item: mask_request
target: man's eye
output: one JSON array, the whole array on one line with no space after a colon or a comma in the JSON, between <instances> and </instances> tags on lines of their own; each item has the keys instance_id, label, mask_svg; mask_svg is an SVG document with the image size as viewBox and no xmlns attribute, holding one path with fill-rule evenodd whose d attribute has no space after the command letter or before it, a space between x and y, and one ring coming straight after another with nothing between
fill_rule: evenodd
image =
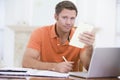
<instances>
[{"instance_id":1,"label":"man's eye","mask_svg":"<svg viewBox=\"0 0 120 80\"><path fill-rule=\"evenodd\" d=\"M71 20L74 20L76 18L71 18Z\"/></svg>"},{"instance_id":2,"label":"man's eye","mask_svg":"<svg viewBox=\"0 0 120 80\"><path fill-rule=\"evenodd\" d=\"M67 19L67 17L63 17L63 19Z\"/></svg>"}]
</instances>

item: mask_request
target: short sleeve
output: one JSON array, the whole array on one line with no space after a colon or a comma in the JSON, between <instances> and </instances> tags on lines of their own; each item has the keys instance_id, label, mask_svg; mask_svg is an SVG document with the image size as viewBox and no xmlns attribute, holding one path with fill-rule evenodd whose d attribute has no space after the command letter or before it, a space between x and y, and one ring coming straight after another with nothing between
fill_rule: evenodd
<instances>
[{"instance_id":1,"label":"short sleeve","mask_svg":"<svg viewBox=\"0 0 120 80\"><path fill-rule=\"evenodd\" d=\"M41 48L41 39L42 35L41 30L42 29L38 28L36 29L31 33L30 38L28 42L27 48L31 48L35 49L40 52Z\"/></svg>"}]
</instances>

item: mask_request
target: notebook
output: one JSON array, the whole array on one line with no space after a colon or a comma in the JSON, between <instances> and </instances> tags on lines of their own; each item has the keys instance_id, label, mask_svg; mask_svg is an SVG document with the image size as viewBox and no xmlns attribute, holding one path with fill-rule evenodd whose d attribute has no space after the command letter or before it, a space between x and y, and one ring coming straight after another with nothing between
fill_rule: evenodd
<instances>
[{"instance_id":1,"label":"notebook","mask_svg":"<svg viewBox=\"0 0 120 80\"><path fill-rule=\"evenodd\" d=\"M90 66L88 72L70 72L69 74L73 76L76 76L86 78L91 78L106 77L116 77L120 76L120 47L105 47L103 48L95 48L91 59Z\"/></svg>"}]
</instances>

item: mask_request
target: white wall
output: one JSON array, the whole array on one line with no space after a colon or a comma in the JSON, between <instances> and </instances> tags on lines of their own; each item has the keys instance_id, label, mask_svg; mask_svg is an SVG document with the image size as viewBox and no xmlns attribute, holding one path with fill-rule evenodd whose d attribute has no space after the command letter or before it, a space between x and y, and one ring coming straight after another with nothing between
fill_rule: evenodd
<instances>
[{"instance_id":1,"label":"white wall","mask_svg":"<svg viewBox=\"0 0 120 80\"><path fill-rule=\"evenodd\" d=\"M53 0L55 1L51 0L8 0L4 1L6 2L6 15L5 20L6 18L6 24L9 25L17 25L15 24L22 25L26 25L35 26L39 26L53 23L54 21L54 10L56 3L57 3L61 0Z\"/></svg>"},{"instance_id":2,"label":"white wall","mask_svg":"<svg viewBox=\"0 0 120 80\"><path fill-rule=\"evenodd\" d=\"M78 12L79 10L78 15L78 20L76 22L78 26L80 22L85 22L93 24L95 23L96 12L96 8L97 4L96 5L96 0L77 0L76 4L77 2Z\"/></svg>"},{"instance_id":3,"label":"white wall","mask_svg":"<svg viewBox=\"0 0 120 80\"><path fill-rule=\"evenodd\" d=\"M5 5L4 0L0 0L0 67L2 67L1 64L2 66L3 58L3 42L2 44L3 40L3 37L2 39L3 35L3 32L4 28L3 30L4 26L4 19L5 13L4 9L5 11L4 7L4 3Z\"/></svg>"},{"instance_id":4,"label":"white wall","mask_svg":"<svg viewBox=\"0 0 120 80\"><path fill-rule=\"evenodd\" d=\"M61 0L53 0L55 1L51 0L44 0L46 1L42 0L34 0L33 9L33 16L31 17L33 17L32 21L32 25L38 26L52 24L55 22L54 17L54 13L55 5Z\"/></svg>"},{"instance_id":5,"label":"white wall","mask_svg":"<svg viewBox=\"0 0 120 80\"><path fill-rule=\"evenodd\" d=\"M119 47L120 43L120 0L117 0L117 12L116 19L117 17L116 26L117 26L116 31L117 32L116 35L116 45L118 45Z\"/></svg>"},{"instance_id":6,"label":"white wall","mask_svg":"<svg viewBox=\"0 0 120 80\"><path fill-rule=\"evenodd\" d=\"M117 23L116 27L117 25L117 30L116 30L120 35L120 0L117 0L117 11L116 9L117 13L116 16L117 18L116 25Z\"/></svg>"},{"instance_id":7,"label":"white wall","mask_svg":"<svg viewBox=\"0 0 120 80\"><path fill-rule=\"evenodd\" d=\"M5 3L5 9L6 13L5 20L6 18L5 24L8 25L17 25L15 24L21 25L25 25L23 24L27 25L31 22L32 12L33 8L32 10L32 1L34 0L6 0Z\"/></svg>"},{"instance_id":8,"label":"white wall","mask_svg":"<svg viewBox=\"0 0 120 80\"><path fill-rule=\"evenodd\" d=\"M0 28L3 28L5 21L5 1L4 0L0 0Z\"/></svg>"},{"instance_id":9,"label":"white wall","mask_svg":"<svg viewBox=\"0 0 120 80\"><path fill-rule=\"evenodd\" d=\"M110 1L106 0L99 0L97 3L98 6L97 9L96 25L101 26L102 29L100 35L99 35L97 40L99 41L97 43L101 45L102 44L104 46L110 45L114 45L115 43L115 34L116 20L116 0L108 0ZM100 36L102 36L102 40L101 37Z\"/></svg>"},{"instance_id":10,"label":"white wall","mask_svg":"<svg viewBox=\"0 0 120 80\"><path fill-rule=\"evenodd\" d=\"M0 64L3 58L3 44L2 41L3 43L3 38L1 38L0 39ZM4 30L0 29L0 37L2 37L3 33L3 31Z\"/></svg>"},{"instance_id":11,"label":"white wall","mask_svg":"<svg viewBox=\"0 0 120 80\"><path fill-rule=\"evenodd\" d=\"M3 66L6 67L13 67L14 65L14 41L15 43L14 38L14 33L11 29L7 28L5 28L3 34L4 35L3 38L3 47L2 45L3 49L3 63L4 61Z\"/></svg>"},{"instance_id":12,"label":"white wall","mask_svg":"<svg viewBox=\"0 0 120 80\"><path fill-rule=\"evenodd\" d=\"M6 14L5 5L7 4L5 2L7 1L3 0L0 0L0 67L9 66L13 66L13 59L14 53L13 46L14 42L13 37L13 32L7 28L4 26L6 26L5 22L6 18L5 20Z\"/></svg>"}]
</instances>

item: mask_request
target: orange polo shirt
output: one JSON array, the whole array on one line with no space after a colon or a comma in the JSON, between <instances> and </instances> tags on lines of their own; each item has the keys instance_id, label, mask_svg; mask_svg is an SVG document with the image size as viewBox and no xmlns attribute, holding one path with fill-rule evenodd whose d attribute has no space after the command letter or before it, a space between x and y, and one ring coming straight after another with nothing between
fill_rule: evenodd
<instances>
[{"instance_id":1,"label":"orange polo shirt","mask_svg":"<svg viewBox=\"0 0 120 80\"><path fill-rule=\"evenodd\" d=\"M32 33L29 41L27 47L30 48L36 49L36 50L40 52L40 60L44 62L60 62L64 61L62 57L63 56L69 61L74 61L73 70L74 71L79 71L77 70L81 68L78 65L78 61L80 57L79 56L81 49L79 48L74 47L69 45L69 41L67 41L63 44L60 44L60 40L55 31L55 25L51 25L49 26L40 27L36 29L32 32ZM69 38L71 39L72 36L75 30L76 29L72 28Z\"/></svg>"}]
</instances>

